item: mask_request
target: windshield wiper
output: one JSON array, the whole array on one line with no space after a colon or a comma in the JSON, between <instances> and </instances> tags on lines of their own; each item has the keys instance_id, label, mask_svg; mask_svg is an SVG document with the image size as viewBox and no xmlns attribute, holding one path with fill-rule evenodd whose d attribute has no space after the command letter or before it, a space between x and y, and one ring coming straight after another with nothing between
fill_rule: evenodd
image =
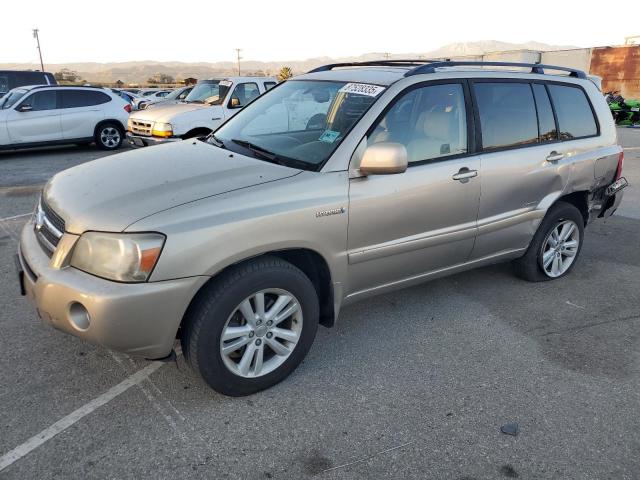
<instances>
[{"instance_id":1,"label":"windshield wiper","mask_svg":"<svg viewBox=\"0 0 640 480\"><path fill-rule=\"evenodd\" d=\"M255 154L266 160L270 161L277 164L285 165L285 163L274 153L250 142L244 140L238 139L232 139L232 143L233 142L246 148L253 152Z\"/></svg>"},{"instance_id":2,"label":"windshield wiper","mask_svg":"<svg viewBox=\"0 0 640 480\"><path fill-rule=\"evenodd\" d=\"M224 142L216 137L214 133L210 133L208 136L208 139L211 139L216 146L221 148L225 148Z\"/></svg>"},{"instance_id":3,"label":"windshield wiper","mask_svg":"<svg viewBox=\"0 0 640 480\"><path fill-rule=\"evenodd\" d=\"M260 146L244 140L238 139L232 139L231 141L246 148L252 152L257 156L272 163L293 168L304 170L313 170L313 167L304 161L281 156Z\"/></svg>"}]
</instances>

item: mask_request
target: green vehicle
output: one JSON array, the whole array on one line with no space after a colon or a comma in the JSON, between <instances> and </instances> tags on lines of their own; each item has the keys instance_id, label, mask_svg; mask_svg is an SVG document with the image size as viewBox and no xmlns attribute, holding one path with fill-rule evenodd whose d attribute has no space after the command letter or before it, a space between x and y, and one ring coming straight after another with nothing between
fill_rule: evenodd
<instances>
[{"instance_id":1,"label":"green vehicle","mask_svg":"<svg viewBox=\"0 0 640 480\"><path fill-rule=\"evenodd\" d=\"M629 99L629 100L624 99L617 91L606 92L605 97L614 118L616 124L630 126L640 124L640 100Z\"/></svg>"}]
</instances>

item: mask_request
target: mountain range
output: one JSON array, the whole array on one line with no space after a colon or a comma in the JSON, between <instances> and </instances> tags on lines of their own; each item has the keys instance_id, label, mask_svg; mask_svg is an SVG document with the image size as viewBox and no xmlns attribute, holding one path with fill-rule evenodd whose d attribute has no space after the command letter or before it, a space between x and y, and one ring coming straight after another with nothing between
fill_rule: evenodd
<instances>
[{"instance_id":1,"label":"mountain range","mask_svg":"<svg viewBox=\"0 0 640 480\"><path fill-rule=\"evenodd\" d=\"M45 64L45 70L53 72L68 69L77 73L88 82L114 82L120 80L126 83L141 83L156 74L161 73L167 74L176 79L192 77L196 79L237 74L237 64L233 62L203 62L189 63L177 61L162 62L150 60L110 63L82 62L58 64ZM352 57L333 58L327 57L319 57L303 60L262 62L250 60L241 61L242 74L257 74L274 75L284 66L290 67L294 74L302 73L321 65L330 63L364 61L388 58L392 59L407 58L443 58L485 54L498 51L527 50L546 51L571 49L579 47L551 45L533 41L519 44L490 40L471 42L453 43L429 52L393 54L382 52L374 52ZM0 69L39 70L40 65L28 63L0 63Z\"/></svg>"}]
</instances>

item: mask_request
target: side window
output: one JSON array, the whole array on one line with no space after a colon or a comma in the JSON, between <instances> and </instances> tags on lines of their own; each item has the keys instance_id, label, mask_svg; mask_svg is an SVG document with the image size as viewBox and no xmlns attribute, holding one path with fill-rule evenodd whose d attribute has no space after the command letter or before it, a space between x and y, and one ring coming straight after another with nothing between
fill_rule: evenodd
<instances>
[{"instance_id":1,"label":"side window","mask_svg":"<svg viewBox=\"0 0 640 480\"><path fill-rule=\"evenodd\" d=\"M244 106L254 99L260 95L257 83L239 83L235 88L232 94L229 104L229 108L239 108Z\"/></svg>"},{"instance_id":2,"label":"side window","mask_svg":"<svg viewBox=\"0 0 640 480\"><path fill-rule=\"evenodd\" d=\"M598 131L595 119L589 103L583 90L577 87L550 84L548 87L558 119L561 140L567 140L596 135Z\"/></svg>"},{"instance_id":3,"label":"side window","mask_svg":"<svg viewBox=\"0 0 640 480\"><path fill-rule=\"evenodd\" d=\"M539 138L541 142L553 141L557 140L557 133L554 116L550 101L545 86L541 84L532 84L537 109L538 117Z\"/></svg>"},{"instance_id":4,"label":"side window","mask_svg":"<svg viewBox=\"0 0 640 480\"><path fill-rule=\"evenodd\" d=\"M459 154L467 152L467 129L465 99L462 84L446 84L421 87L414 89L400 97L373 129L367 140L368 145L384 142L401 143L407 148L409 163Z\"/></svg>"},{"instance_id":5,"label":"side window","mask_svg":"<svg viewBox=\"0 0 640 480\"><path fill-rule=\"evenodd\" d=\"M264 82L264 87L265 91L267 91L276 86L276 83L274 82Z\"/></svg>"},{"instance_id":6,"label":"side window","mask_svg":"<svg viewBox=\"0 0 640 480\"><path fill-rule=\"evenodd\" d=\"M536 111L532 90L528 83L494 83L476 82L474 88L479 112L483 149L488 150L525 145L538 142L538 127Z\"/></svg>"},{"instance_id":7,"label":"side window","mask_svg":"<svg viewBox=\"0 0 640 480\"><path fill-rule=\"evenodd\" d=\"M64 90L62 93L62 108L74 108L98 105L111 101L111 97L102 92L85 90Z\"/></svg>"},{"instance_id":8,"label":"side window","mask_svg":"<svg viewBox=\"0 0 640 480\"><path fill-rule=\"evenodd\" d=\"M32 107L30 111L38 111L53 110L57 108L57 91L47 90L49 91L40 91L33 94L24 100L17 109L24 105L28 105Z\"/></svg>"}]
</instances>

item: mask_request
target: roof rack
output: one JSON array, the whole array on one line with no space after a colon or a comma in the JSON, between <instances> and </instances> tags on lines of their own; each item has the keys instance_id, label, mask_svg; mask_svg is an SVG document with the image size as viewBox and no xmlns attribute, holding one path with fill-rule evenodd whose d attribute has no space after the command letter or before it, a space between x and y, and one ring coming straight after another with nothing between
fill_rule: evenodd
<instances>
[{"instance_id":1,"label":"roof rack","mask_svg":"<svg viewBox=\"0 0 640 480\"><path fill-rule=\"evenodd\" d=\"M49 85L33 85L33 90L37 89L48 88L87 88L100 89L111 88L109 87L105 87L94 85L56 85L53 84Z\"/></svg>"},{"instance_id":2,"label":"roof rack","mask_svg":"<svg viewBox=\"0 0 640 480\"><path fill-rule=\"evenodd\" d=\"M566 67L534 63L529 63L481 61L432 61L416 67L405 74L405 76L410 76L414 75L436 73L437 68L445 67L466 66L484 66L517 67L524 67L531 68L531 73L538 74L544 74L545 69L570 72L570 76L583 79L587 78L586 72L580 70Z\"/></svg>"},{"instance_id":3,"label":"roof rack","mask_svg":"<svg viewBox=\"0 0 640 480\"><path fill-rule=\"evenodd\" d=\"M436 60L416 59L394 59L390 60L380 60L356 62L347 62L330 64L318 67L306 73L313 73L334 70L332 69L343 67L368 66L389 66L400 67L404 66L411 67L416 67L424 65L430 62L437 62Z\"/></svg>"}]
</instances>

